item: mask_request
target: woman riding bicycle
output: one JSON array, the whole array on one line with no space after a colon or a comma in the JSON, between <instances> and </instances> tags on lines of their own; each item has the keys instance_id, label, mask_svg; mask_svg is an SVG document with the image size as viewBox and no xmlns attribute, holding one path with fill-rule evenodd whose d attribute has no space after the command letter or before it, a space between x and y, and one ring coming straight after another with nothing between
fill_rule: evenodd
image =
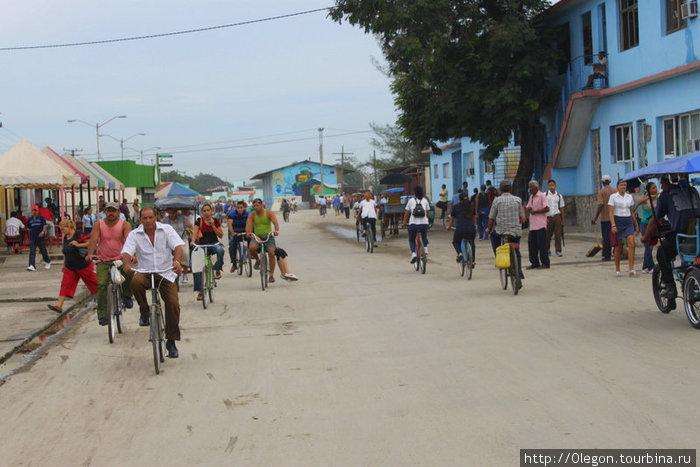
<instances>
[{"instance_id":1,"label":"woman riding bicycle","mask_svg":"<svg viewBox=\"0 0 700 467\"><path fill-rule=\"evenodd\" d=\"M377 239L376 231L377 209L376 201L372 197L372 192L365 192L365 199L361 201L359 206L360 212L358 216L362 222L362 227L365 234L370 233L365 231L367 223L370 226L373 243L373 247L377 248L376 237Z\"/></svg>"},{"instance_id":2,"label":"woman riding bicycle","mask_svg":"<svg viewBox=\"0 0 700 467\"><path fill-rule=\"evenodd\" d=\"M467 193L461 193L459 197L459 204L453 206L449 222L446 228L448 231L452 228L454 223L455 231L453 237L452 243L457 253L457 262L462 261L461 241L464 239L471 245L472 255L472 261L474 261L475 255L475 245L474 241L476 234L475 218L474 209Z\"/></svg>"},{"instance_id":3,"label":"woman riding bicycle","mask_svg":"<svg viewBox=\"0 0 700 467\"><path fill-rule=\"evenodd\" d=\"M223 231L219 219L216 219L212 216L214 211L210 203L205 203L202 207L202 216L194 223L191 245L215 245L205 253L210 255L212 251L217 255L217 260L213 267L217 279L221 279L221 271L223 266L224 250L223 245L219 244L219 240L223 235ZM198 294L197 299L201 301L202 295L202 272L194 273L194 289Z\"/></svg>"}]
</instances>

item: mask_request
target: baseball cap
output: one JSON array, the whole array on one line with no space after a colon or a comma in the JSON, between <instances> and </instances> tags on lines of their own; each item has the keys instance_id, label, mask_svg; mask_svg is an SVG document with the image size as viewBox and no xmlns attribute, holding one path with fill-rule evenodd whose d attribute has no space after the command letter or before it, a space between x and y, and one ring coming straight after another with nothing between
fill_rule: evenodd
<instances>
[{"instance_id":1,"label":"baseball cap","mask_svg":"<svg viewBox=\"0 0 700 467\"><path fill-rule=\"evenodd\" d=\"M601 177L601 182L611 182L611 176L606 174Z\"/></svg>"},{"instance_id":2,"label":"baseball cap","mask_svg":"<svg viewBox=\"0 0 700 467\"><path fill-rule=\"evenodd\" d=\"M116 202L112 201L105 204L105 210L110 208L112 209L119 210L119 204Z\"/></svg>"},{"instance_id":3,"label":"baseball cap","mask_svg":"<svg viewBox=\"0 0 700 467\"><path fill-rule=\"evenodd\" d=\"M39 208L39 206L37 205L33 205L31 208L31 210L38 210Z\"/></svg>"}]
</instances>

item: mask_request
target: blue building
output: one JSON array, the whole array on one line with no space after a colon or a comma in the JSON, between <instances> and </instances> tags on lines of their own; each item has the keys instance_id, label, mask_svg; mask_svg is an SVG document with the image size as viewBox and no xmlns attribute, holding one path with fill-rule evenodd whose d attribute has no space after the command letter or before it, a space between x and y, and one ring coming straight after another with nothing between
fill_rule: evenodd
<instances>
[{"instance_id":1,"label":"blue building","mask_svg":"<svg viewBox=\"0 0 700 467\"><path fill-rule=\"evenodd\" d=\"M678 0L561 0L545 13L544 20L561 28L563 36L559 45L568 58L568 66L553 71L556 83L561 87L561 100L558 106L541 114L542 132L533 178L537 180L556 179L560 193L570 197L579 220L590 217L594 195L600 186L602 174L610 174L614 180L631 170L669 158L679 156L700 148L700 19L697 15L697 1ZM482 180L492 178L495 182L509 176L510 163L501 156L492 164L485 164L476 156L482 148L465 138L449 143L441 156L431 155L434 198L444 182L452 191L466 179L471 188ZM592 79L592 87L587 87L588 80L599 60L600 51L606 59L605 76ZM514 146L504 152L513 160L520 155L517 141L513 139Z\"/></svg>"},{"instance_id":2,"label":"blue building","mask_svg":"<svg viewBox=\"0 0 700 467\"><path fill-rule=\"evenodd\" d=\"M267 206L274 206L274 202L283 198L297 198L297 202L308 202L311 196L328 195L337 193L337 175L336 166L324 164L323 188L322 189L320 171L321 167L319 163L310 161L302 161L255 175L251 178L262 180L263 184L263 196Z\"/></svg>"}]
</instances>

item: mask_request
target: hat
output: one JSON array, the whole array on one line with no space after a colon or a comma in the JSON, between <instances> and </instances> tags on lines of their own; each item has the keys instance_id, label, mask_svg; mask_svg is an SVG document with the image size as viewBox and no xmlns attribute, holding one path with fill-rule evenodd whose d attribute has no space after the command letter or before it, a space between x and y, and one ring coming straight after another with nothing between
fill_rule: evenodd
<instances>
[{"instance_id":1,"label":"hat","mask_svg":"<svg viewBox=\"0 0 700 467\"><path fill-rule=\"evenodd\" d=\"M612 180L610 175L603 175L601 178L601 182L611 182Z\"/></svg>"},{"instance_id":2,"label":"hat","mask_svg":"<svg viewBox=\"0 0 700 467\"><path fill-rule=\"evenodd\" d=\"M119 205L117 202L113 201L106 203L104 210L108 209L113 208L111 209L119 210Z\"/></svg>"},{"instance_id":3,"label":"hat","mask_svg":"<svg viewBox=\"0 0 700 467\"><path fill-rule=\"evenodd\" d=\"M499 188L508 188L512 186L512 184L510 180L502 180L499 184Z\"/></svg>"},{"instance_id":4,"label":"hat","mask_svg":"<svg viewBox=\"0 0 700 467\"><path fill-rule=\"evenodd\" d=\"M38 210L39 208L39 206L37 205L33 205L31 208L31 210Z\"/></svg>"}]
</instances>

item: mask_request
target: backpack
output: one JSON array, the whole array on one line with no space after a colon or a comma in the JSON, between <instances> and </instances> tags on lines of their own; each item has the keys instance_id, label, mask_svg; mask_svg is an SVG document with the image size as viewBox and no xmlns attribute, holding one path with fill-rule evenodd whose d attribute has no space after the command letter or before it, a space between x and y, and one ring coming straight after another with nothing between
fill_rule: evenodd
<instances>
[{"instance_id":1,"label":"backpack","mask_svg":"<svg viewBox=\"0 0 700 467\"><path fill-rule=\"evenodd\" d=\"M416 199L416 204L412 212L413 217L416 218L422 218L426 216L426 213L424 208L422 204L422 200L423 199L419 200Z\"/></svg>"}]
</instances>

